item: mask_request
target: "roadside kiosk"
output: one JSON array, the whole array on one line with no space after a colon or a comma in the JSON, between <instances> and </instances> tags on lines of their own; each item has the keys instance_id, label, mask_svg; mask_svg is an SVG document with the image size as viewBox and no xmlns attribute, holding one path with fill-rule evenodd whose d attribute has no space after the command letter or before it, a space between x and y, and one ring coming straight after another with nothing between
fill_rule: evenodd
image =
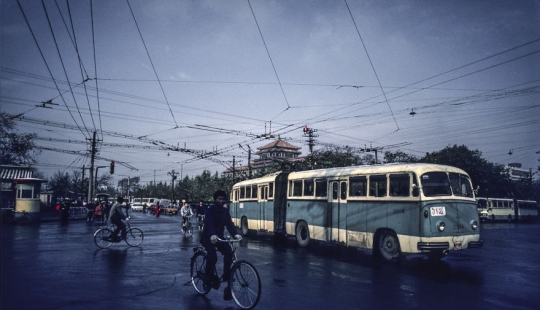
<instances>
[{"instance_id":1,"label":"roadside kiosk","mask_svg":"<svg viewBox=\"0 0 540 310\"><path fill-rule=\"evenodd\" d=\"M40 210L41 202L40 196L41 192L41 184L48 182L45 180L34 178L21 178L12 180L15 186L16 194L14 216L16 221L23 217L27 217L26 222L38 222L41 218L41 214Z\"/></svg>"}]
</instances>

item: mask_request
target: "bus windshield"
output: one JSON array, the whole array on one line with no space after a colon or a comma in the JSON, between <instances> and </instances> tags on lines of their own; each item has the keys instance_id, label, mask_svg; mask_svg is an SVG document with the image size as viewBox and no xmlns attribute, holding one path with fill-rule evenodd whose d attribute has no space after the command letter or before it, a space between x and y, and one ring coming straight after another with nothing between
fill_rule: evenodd
<instances>
[{"instance_id":1,"label":"bus windshield","mask_svg":"<svg viewBox=\"0 0 540 310\"><path fill-rule=\"evenodd\" d=\"M468 177L459 173L433 172L429 172L422 175L421 179L423 192L426 197L439 196L449 196L453 195L463 197L473 197L471 183Z\"/></svg>"}]
</instances>

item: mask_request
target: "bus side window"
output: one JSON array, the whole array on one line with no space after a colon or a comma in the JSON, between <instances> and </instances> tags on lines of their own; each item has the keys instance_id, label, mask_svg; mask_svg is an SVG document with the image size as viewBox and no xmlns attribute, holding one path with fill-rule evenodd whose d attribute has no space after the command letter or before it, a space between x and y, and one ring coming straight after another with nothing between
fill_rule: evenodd
<instances>
[{"instance_id":1,"label":"bus side window","mask_svg":"<svg viewBox=\"0 0 540 310\"><path fill-rule=\"evenodd\" d=\"M257 198L258 194L257 196L258 192L257 185L253 185L252 188L251 193L252 191L252 195L251 198Z\"/></svg>"},{"instance_id":2,"label":"bus side window","mask_svg":"<svg viewBox=\"0 0 540 310\"><path fill-rule=\"evenodd\" d=\"M245 187L241 187L240 190L240 199L244 199L245 197Z\"/></svg>"},{"instance_id":3,"label":"bus side window","mask_svg":"<svg viewBox=\"0 0 540 310\"><path fill-rule=\"evenodd\" d=\"M268 196L269 198L273 198L274 187L274 183L272 182L273 183L269 183L269 189Z\"/></svg>"},{"instance_id":4,"label":"bus side window","mask_svg":"<svg viewBox=\"0 0 540 310\"><path fill-rule=\"evenodd\" d=\"M313 196L314 192L314 181L312 180L304 180L304 191L303 196Z\"/></svg>"},{"instance_id":5,"label":"bus side window","mask_svg":"<svg viewBox=\"0 0 540 310\"><path fill-rule=\"evenodd\" d=\"M386 175L371 175L369 179L369 188L370 196L377 197L385 197L386 195Z\"/></svg>"},{"instance_id":6,"label":"bus side window","mask_svg":"<svg viewBox=\"0 0 540 310\"><path fill-rule=\"evenodd\" d=\"M326 179L317 179L315 182L316 187L315 188L315 196L318 197L327 197L327 183Z\"/></svg>"},{"instance_id":7,"label":"bus side window","mask_svg":"<svg viewBox=\"0 0 540 310\"><path fill-rule=\"evenodd\" d=\"M292 190L292 196L297 197L303 196L302 195L302 180L294 180L291 182Z\"/></svg>"},{"instance_id":8,"label":"bus side window","mask_svg":"<svg viewBox=\"0 0 540 310\"><path fill-rule=\"evenodd\" d=\"M364 176L361 176L357 177L351 177L349 180L349 195L352 196L357 197L366 196L367 180L368 179Z\"/></svg>"},{"instance_id":9,"label":"bus side window","mask_svg":"<svg viewBox=\"0 0 540 310\"><path fill-rule=\"evenodd\" d=\"M341 182L340 194L341 192L340 199L342 200L346 200L347 198L347 183L345 182Z\"/></svg>"},{"instance_id":10,"label":"bus side window","mask_svg":"<svg viewBox=\"0 0 540 310\"><path fill-rule=\"evenodd\" d=\"M391 174L389 178L390 182L390 196L399 197L408 197L410 194L410 178L409 174Z\"/></svg>"}]
</instances>

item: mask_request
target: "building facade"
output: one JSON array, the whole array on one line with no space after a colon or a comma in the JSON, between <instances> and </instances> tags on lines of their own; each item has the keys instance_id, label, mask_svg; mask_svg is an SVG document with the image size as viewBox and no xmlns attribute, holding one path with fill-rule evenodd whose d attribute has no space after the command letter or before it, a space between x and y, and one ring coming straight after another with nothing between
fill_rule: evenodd
<instances>
[{"instance_id":1,"label":"building facade","mask_svg":"<svg viewBox=\"0 0 540 310\"><path fill-rule=\"evenodd\" d=\"M231 177L234 175L235 177L246 178L250 175L263 174L285 162L299 162L304 160L304 157L300 157L301 153L301 147L296 146L278 138L278 139L258 148L254 155L259 156L247 165L229 168L223 172L226 175Z\"/></svg>"}]
</instances>

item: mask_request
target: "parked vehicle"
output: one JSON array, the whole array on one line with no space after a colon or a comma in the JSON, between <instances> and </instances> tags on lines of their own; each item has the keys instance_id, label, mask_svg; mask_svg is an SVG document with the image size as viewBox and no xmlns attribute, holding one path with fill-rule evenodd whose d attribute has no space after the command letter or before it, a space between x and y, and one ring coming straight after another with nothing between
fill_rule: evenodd
<instances>
[{"instance_id":1,"label":"parked vehicle","mask_svg":"<svg viewBox=\"0 0 540 310\"><path fill-rule=\"evenodd\" d=\"M171 205L171 200L167 199L159 199L159 201L160 207L164 209L170 207Z\"/></svg>"},{"instance_id":2,"label":"parked vehicle","mask_svg":"<svg viewBox=\"0 0 540 310\"><path fill-rule=\"evenodd\" d=\"M132 211L137 212L142 212L143 210L143 199L141 198L134 198L131 203L131 207Z\"/></svg>"},{"instance_id":3,"label":"parked vehicle","mask_svg":"<svg viewBox=\"0 0 540 310\"><path fill-rule=\"evenodd\" d=\"M178 208L177 208L172 205L170 205L166 207L161 208L162 214L173 215L177 215L179 212Z\"/></svg>"}]
</instances>

